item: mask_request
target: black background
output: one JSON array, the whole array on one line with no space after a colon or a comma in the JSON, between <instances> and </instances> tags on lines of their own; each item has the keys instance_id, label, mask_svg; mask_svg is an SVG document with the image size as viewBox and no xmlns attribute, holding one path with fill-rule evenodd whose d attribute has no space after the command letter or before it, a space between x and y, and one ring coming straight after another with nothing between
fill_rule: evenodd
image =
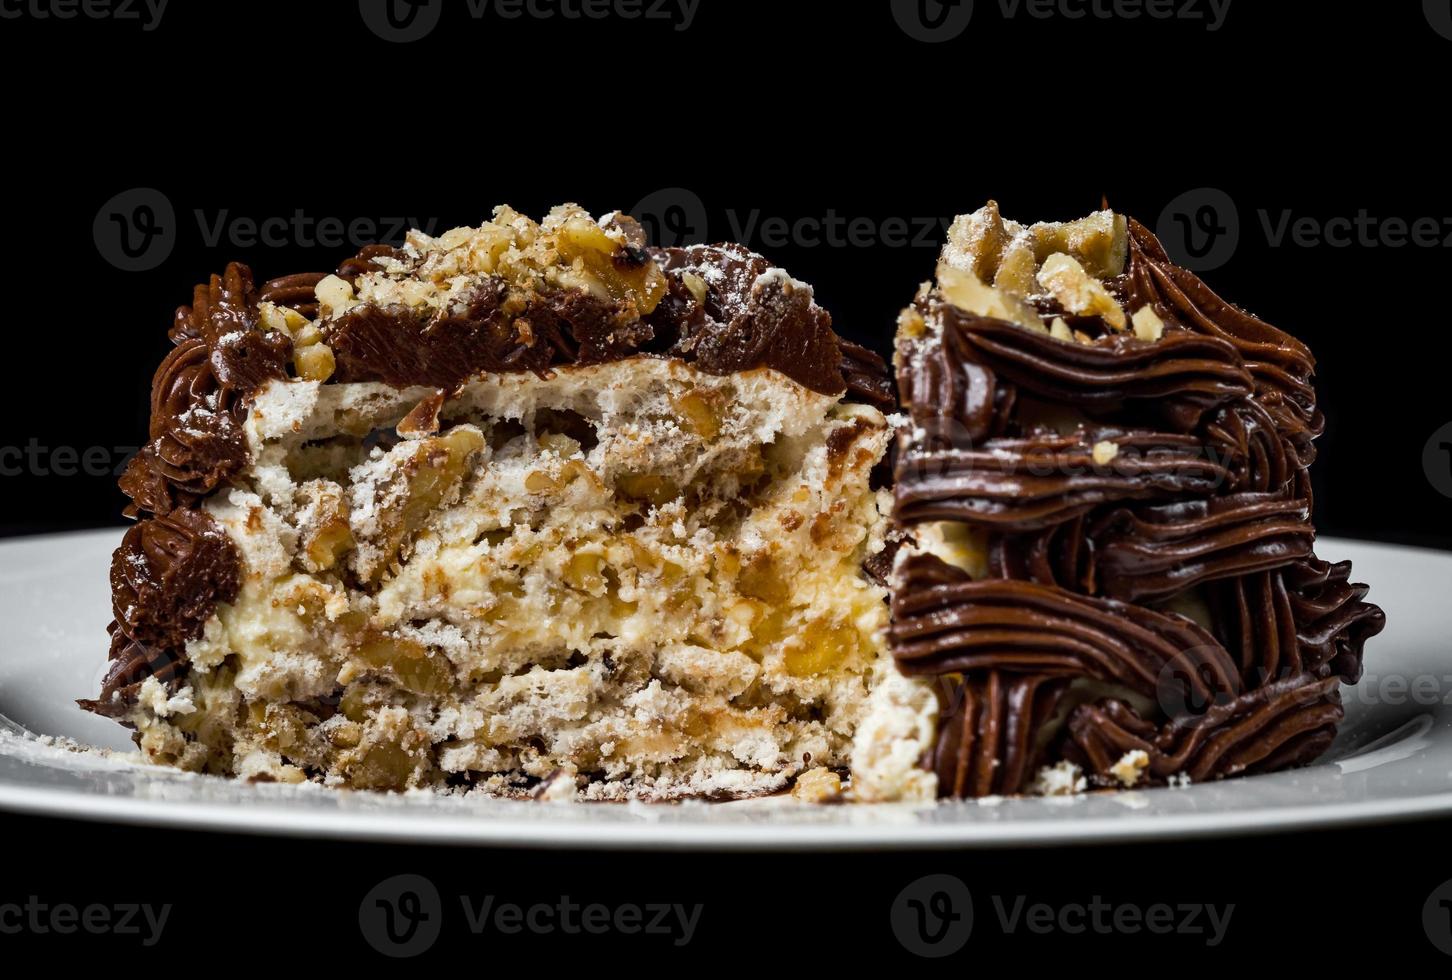
<instances>
[{"instance_id":1,"label":"black background","mask_svg":"<svg viewBox=\"0 0 1452 980\"><path fill-rule=\"evenodd\" d=\"M365 28L357 2L173 0L155 31L118 19L0 19L10 173L6 186L0 447L34 449L0 478L0 535L120 524L121 498L109 473L63 476L67 448L114 466L144 438L150 374L164 352L171 312L202 278L237 258L263 277L334 266L358 244L310 245L319 221L411 217L440 230L480 220L500 201L536 215L566 199L600 213L683 187L702 203L710 237L726 238L753 213L787 222L864 219L880 230L942 220L993 199L1022 221L1075 217L1109 202L1157 227L1171 202L1229 198L1212 224L1239 230L1234 254L1205 278L1227 297L1306 339L1320 357L1319 388L1330 421L1316 475L1321 533L1452 548L1449 503L1423 469L1427 440L1449 420L1447 289L1452 207L1442 129L1451 43L1432 23L1452 23L1447 3L1342 5L1234 0L1219 31L1193 20L1003 16L996 0L982 0L962 37L927 45L900 31L887 2L703 0L688 31L664 21L469 18L462 2L447 1L441 26L419 43L388 44ZM1391 968L1438 956L1420 931L1420 904L1452 871L1447 824L1154 847L957 855L754 858L457 852L211 837L6 817L0 902L35 893L80 903L143 894L180 906L160 954L191 942L231 945L242 927L259 955L274 938L289 949L367 954L356 933L357 900L378 879L407 870L435 875L443 891L497 890L526 901L568 892L581 898L708 903L693 952L731 968L850 966L860 952L903 954L887 927L887 908L901 886L927 871L952 870L979 891L1239 903L1225 955L1272 938L1288 963L1364 954ZM887 351L896 312L931 273L940 232L915 243L818 244L798 232L789 242L748 242L814 285L842 332ZM155 269L127 272L108 262L94 232L118 193L153 187L172 205L174 246ZM1118 952L1178 970L1214 956L1182 938L996 939L977 935L967 951L1029 963ZM1355 219L1361 212L1378 219L1431 220L1440 231L1428 246L1273 244L1264 221ZM484 965L501 949L542 958L592 952L585 941L444 944L423 965L457 949ZM218 218L289 219L305 216L275 247L203 234ZM0 936L0 943L59 943L60 938ZM670 950L638 944L650 964ZM126 945L106 937L85 940L101 950Z\"/></svg>"}]
</instances>

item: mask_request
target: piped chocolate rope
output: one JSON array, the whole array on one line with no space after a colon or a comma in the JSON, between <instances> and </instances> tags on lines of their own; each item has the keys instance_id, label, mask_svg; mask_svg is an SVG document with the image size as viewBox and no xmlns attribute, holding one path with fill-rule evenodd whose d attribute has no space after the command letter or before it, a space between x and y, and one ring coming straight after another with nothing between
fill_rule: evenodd
<instances>
[{"instance_id":1,"label":"piped chocolate rope","mask_svg":"<svg viewBox=\"0 0 1452 980\"><path fill-rule=\"evenodd\" d=\"M1363 644L1384 627L1384 616L1349 579L1350 565L1331 566L1314 558L1309 469L1323 424L1310 383L1315 363L1304 344L1220 299L1194 275L1173 265L1147 228L1130 221L1127 271L1107 286L1131 314L1149 306L1164 326L1159 340L1138 339L1082 316L1071 318L1078 340L961 310L936 291L923 294L912 309L924 327L907 333L899 348L899 381L912 427L899 444L895 516L906 525L942 520L966 523L985 543L988 578L978 580L930 555L900 559L895 578L893 651L905 674L944 677L951 685L937 747L927 761L946 797L1025 791L1038 764L1062 759L1078 763L1101 785L1121 783L1127 753L1146 752L1149 784L1182 775L1199 780L1306 764L1328 747L1342 715L1337 685L1360 678ZM1062 730L1049 725L1083 682L1123 691L1071 707ZM1020 420L1043 415L1044 403L1080 421L1072 432ZM1204 608L1203 627L1167 607ZM1044 315L1063 313L1046 299Z\"/></svg>"}]
</instances>

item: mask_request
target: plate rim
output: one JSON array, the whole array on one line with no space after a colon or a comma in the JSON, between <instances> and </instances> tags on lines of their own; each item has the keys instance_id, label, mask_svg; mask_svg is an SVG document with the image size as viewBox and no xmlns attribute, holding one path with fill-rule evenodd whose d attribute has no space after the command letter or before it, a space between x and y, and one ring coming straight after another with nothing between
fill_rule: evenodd
<instances>
[{"instance_id":1,"label":"plate rim","mask_svg":"<svg viewBox=\"0 0 1452 980\"><path fill-rule=\"evenodd\" d=\"M191 831L401 845L518 849L815 852L879 850L966 850L1167 843L1176 841L1242 837L1412 821L1452 815L1452 790L1414 799L1372 800L1339 804L1282 805L1230 813L1162 814L1120 818L1093 817L995 823L971 821L890 828L870 825L714 825L707 823L658 824L548 823L515 818L482 821L467 815L429 814L426 827L402 814L294 810L272 803L242 806L196 801L153 801L0 785L0 811L23 815Z\"/></svg>"}]
</instances>

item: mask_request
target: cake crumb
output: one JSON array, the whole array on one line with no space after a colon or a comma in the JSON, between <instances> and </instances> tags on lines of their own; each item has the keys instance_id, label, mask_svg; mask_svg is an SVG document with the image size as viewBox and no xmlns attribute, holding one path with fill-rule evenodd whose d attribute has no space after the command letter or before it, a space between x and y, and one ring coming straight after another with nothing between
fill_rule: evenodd
<instances>
[{"instance_id":1,"label":"cake crumb","mask_svg":"<svg viewBox=\"0 0 1452 980\"><path fill-rule=\"evenodd\" d=\"M1037 775L1032 790L1034 795L1053 797L1063 797L1081 794L1087 789L1087 781L1080 766L1066 760L1062 760L1053 766L1044 766Z\"/></svg>"},{"instance_id":2,"label":"cake crumb","mask_svg":"<svg viewBox=\"0 0 1452 980\"><path fill-rule=\"evenodd\" d=\"M1125 754L1110 770L1111 774L1126 788L1133 787L1140 782L1150 762L1148 754L1142 750L1136 750Z\"/></svg>"}]
</instances>

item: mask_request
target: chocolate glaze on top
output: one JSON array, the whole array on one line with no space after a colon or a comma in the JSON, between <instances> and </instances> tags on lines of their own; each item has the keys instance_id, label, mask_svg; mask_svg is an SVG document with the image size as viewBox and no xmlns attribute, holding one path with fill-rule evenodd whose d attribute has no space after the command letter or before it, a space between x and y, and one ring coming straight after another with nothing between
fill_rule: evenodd
<instances>
[{"instance_id":1,"label":"chocolate glaze on top","mask_svg":"<svg viewBox=\"0 0 1452 980\"><path fill-rule=\"evenodd\" d=\"M1382 610L1365 602L1367 587L1350 583L1350 565L1329 565L1315 558L1309 468L1324 423L1311 384L1315 361L1303 343L1223 301L1192 273L1173 265L1149 229L1131 220L1128 268L1108 286L1131 312L1150 305L1167 326L1158 342L1115 333L1099 323L1086 344L965 312L930 292L916 306L930 329L900 349L899 384L914 430L901 438L896 466L896 517L906 525L945 519L966 523L987 542L988 576L979 580L931 555L911 555L896 568L892 645L902 671L950 680L938 742L926 761L947 797L1024 792L1041 764L1065 760L1081 765L1098 785L1116 785L1112 770L1130 752L1145 752L1150 785L1181 775L1200 780L1307 764L1328 747L1342 716L1338 685L1360 678L1364 642L1384 628ZM1029 403L1084 420L1073 433L1033 422ZM1113 685L1118 695L1085 692L1084 681ZM1181 614L1199 604L1204 627Z\"/></svg>"}]
</instances>

